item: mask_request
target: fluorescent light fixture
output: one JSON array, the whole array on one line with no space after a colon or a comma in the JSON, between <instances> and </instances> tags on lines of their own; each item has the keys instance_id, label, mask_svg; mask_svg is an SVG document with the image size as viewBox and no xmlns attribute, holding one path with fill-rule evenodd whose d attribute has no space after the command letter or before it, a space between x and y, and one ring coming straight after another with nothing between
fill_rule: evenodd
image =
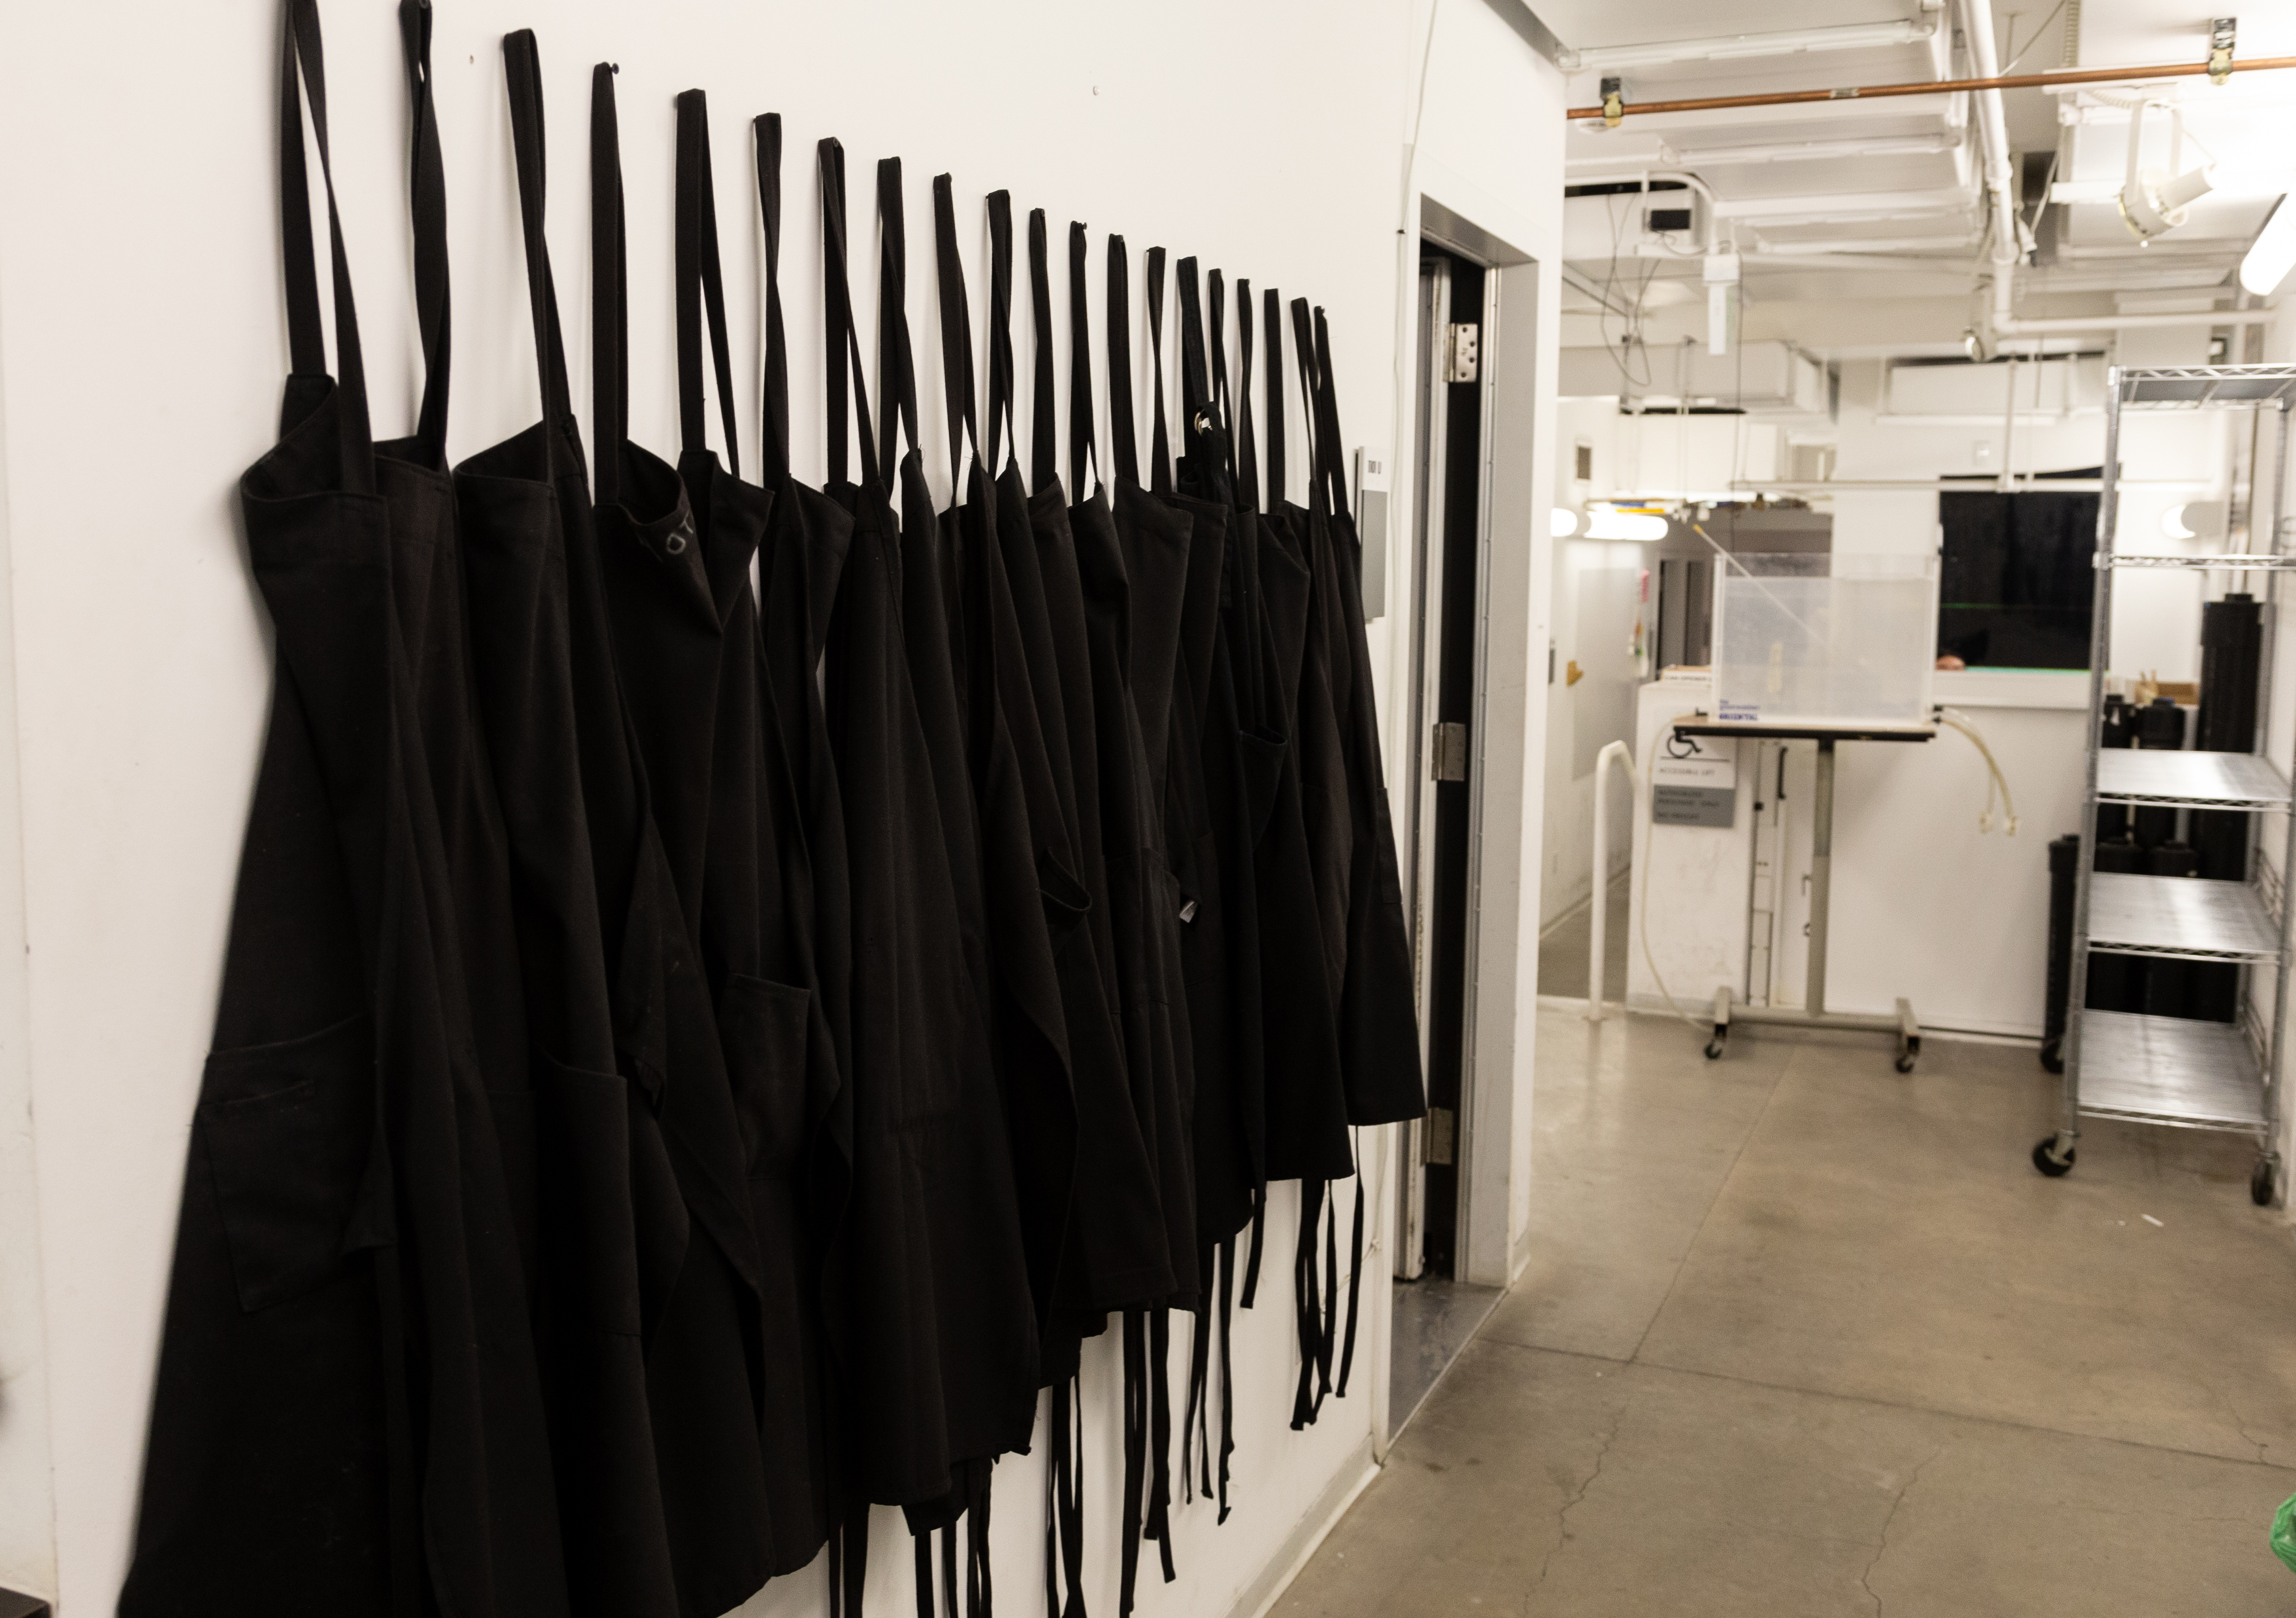
<instances>
[{"instance_id":1,"label":"fluorescent light fixture","mask_svg":"<svg viewBox=\"0 0 2296 1618\"><path fill-rule=\"evenodd\" d=\"M1576 534L1578 527L1578 513L1567 508L1559 507L1552 509L1550 516L1550 532L1552 536L1557 538L1568 537Z\"/></svg>"},{"instance_id":2,"label":"fluorescent light fixture","mask_svg":"<svg viewBox=\"0 0 2296 1618\"><path fill-rule=\"evenodd\" d=\"M2284 195L2243 259L2239 273L2240 284L2251 293L2261 297L2271 297L2296 265L2296 209Z\"/></svg>"},{"instance_id":3,"label":"fluorescent light fixture","mask_svg":"<svg viewBox=\"0 0 2296 1618\"><path fill-rule=\"evenodd\" d=\"M1586 536L1594 540L1653 542L1664 539L1669 530L1668 519L1661 514L1640 511L1622 510L1608 504L1590 507L1590 519Z\"/></svg>"}]
</instances>

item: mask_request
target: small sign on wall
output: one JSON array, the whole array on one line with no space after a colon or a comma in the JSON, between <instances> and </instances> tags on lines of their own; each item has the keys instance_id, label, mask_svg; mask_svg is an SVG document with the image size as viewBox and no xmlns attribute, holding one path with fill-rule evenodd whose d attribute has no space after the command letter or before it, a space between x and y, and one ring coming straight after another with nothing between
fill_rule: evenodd
<instances>
[{"instance_id":1,"label":"small sign on wall","mask_svg":"<svg viewBox=\"0 0 2296 1618\"><path fill-rule=\"evenodd\" d=\"M1651 765L1653 822L1658 825L1727 829L1734 824L1737 740L1727 739L1677 737L1666 734Z\"/></svg>"}]
</instances>

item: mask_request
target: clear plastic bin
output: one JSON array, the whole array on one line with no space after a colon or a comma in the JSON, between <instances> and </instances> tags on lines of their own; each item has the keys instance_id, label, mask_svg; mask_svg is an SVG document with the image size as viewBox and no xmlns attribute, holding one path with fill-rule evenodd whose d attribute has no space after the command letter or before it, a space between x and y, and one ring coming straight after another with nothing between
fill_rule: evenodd
<instances>
[{"instance_id":1,"label":"clear plastic bin","mask_svg":"<svg viewBox=\"0 0 2296 1618\"><path fill-rule=\"evenodd\" d=\"M1938 596L1936 557L1786 553L1741 555L1717 566L1714 635L1716 718L1726 723L1839 724L1923 723L1931 718Z\"/></svg>"}]
</instances>

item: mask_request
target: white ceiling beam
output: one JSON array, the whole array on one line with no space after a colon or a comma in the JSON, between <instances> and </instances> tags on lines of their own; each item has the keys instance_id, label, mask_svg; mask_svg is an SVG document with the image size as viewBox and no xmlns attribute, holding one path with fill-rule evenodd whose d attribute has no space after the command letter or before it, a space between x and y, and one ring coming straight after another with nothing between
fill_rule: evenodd
<instances>
[{"instance_id":1,"label":"white ceiling beam","mask_svg":"<svg viewBox=\"0 0 2296 1618\"><path fill-rule=\"evenodd\" d=\"M1930 40L1939 31L1937 14L1928 13L1917 18L1884 22L1829 26L1566 50L1558 54L1557 64L1567 72L1608 72L1619 69L1717 61L1783 56L1807 53L1910 45Z\"/></svg>"}]
</instances>

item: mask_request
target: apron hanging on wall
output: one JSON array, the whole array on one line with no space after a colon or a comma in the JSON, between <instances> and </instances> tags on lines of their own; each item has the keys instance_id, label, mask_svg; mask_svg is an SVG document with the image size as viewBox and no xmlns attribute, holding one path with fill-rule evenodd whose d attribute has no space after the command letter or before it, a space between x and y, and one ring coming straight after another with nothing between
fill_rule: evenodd
<instances>
[{"instance_id":1,"label":"apron hanging on wall","mask_svg":"<svg viewBox=\"0 0 2296 1618\"><path fill-rule=\"evenodd\" d=\"M698 948L698 914L718 640L693 515L675 470L627 439L625 243L612 68L601 62L592 73L591 150L594 528L570 560L577 607L577 655L593 661L592 690L603 711L583 737L587 775L594 728L603 753L617 718L623 743L598 762L602 774L621 766L589 801L593 838L636 853L635 863L601 909L627 914L621 968L652 993L644 1022L626 1031L663 1077L656 1101L693 1234L648 1349L658 1459L682 1609L692 1618L722 1613L756 1591L767 1574L770 1525L758 1434L762 1266L751 1216L737 1112Z\"/></svg>"},{"instance_id":2,"label":"apron hanging on wall","mask_svg":"<svg viewBox=\"0 0 2296 1618\"><path fill-rule=\"evenodd\" d=\"M544 151L538 59L530 32L504 42L533 330L545 414L538 425L462 464L456 474L472 611L472 666L514 862L520 949L537 1090L544 1240L538 1335L548 1391L570 1604L577 1614L670 1618L679 1611L657 1469L644 1356L644 1296L667 1296L688 1240L688 1222L645 1087L618 1070L608 951L585 798L569 602L568 531L589 519L586 470L570 402L543 225Z\"/></svg>"},{"instance_id":3,"label":"apron hanging on wall","mask_svg":"<svg viewBox=\"0 0 2296 1618\"><path fill-rule=\"evenodd\" d=\"M699 930L742 1137L762 1288L758 1435L767 1506L768 1573L792 1573L810 1562L827 1535L826 1433L823 1415L816 1270L808 1223L807 1161L810 1112L808 1060L815 1014L810 955L795 924L783 847L800 835L777 722L762 685L758 609L749 577L776 496L742 479L704 94L691 89L677 97L675 275L681 437L679 478L687 493L718 633ZM707 445L702 341L705 315L726 450L725 464Z\"/></svg>"},{"instance_id":4,"label":"apron hanging on wall","mask_svg":"<svg viewBox=\"0 0 2296 1618\"><path fill-rule=\"evenodd\" d=\"M759 669L768 744L779 740L783 770L768 772L790 800L776 820L791 952L813 972L806 1066L806 1202L813 1289L822 1297L821 1266L844 1209L852 1162L852 1095L844 1075L850 1034L850 936L844 813L819 677L832 614L852 535L852 517L834 500L794 478L790 465L787 353L779 284L782 129L778 114L765 114L753 123L767 278L766 353L761 448L766 480L775 494L759 557ZM824 1390L821 1401L833 1410L835 1395Z\"/></svg>"},{"instance_id":5,"label":"apron hanging on wall","mask_svg":"<svg viewBox=\"0 0 2296 1618\"><path fill-rule=\"evenodd\" d=\"M1207 391L1194 259L1179 264L1185 454L1180 466L1180 486L1226 511L1228 534L1220 581L1219 618L1203 742L1205 778L1213 804L1228 968L1234 993L1228 1017L1234 1110L1226 1119L1200 1102L1196 1117L1198 1213L1207 1286L1217 1273L1217 1308L1205 1310L1193 1344L1188 1410L1183 1423L1183 1488L1192 1491L1190 1446L1201 1447L1203 1491L1217 1494L1225 1521L1233 1436L1232 1329L1235 1234L1249 1221L1257 1251L1266 1187L1266 1058L1260 979L1261 937L1256 849L1272 813L1286 744L1281 724L1268 720L1266 638L1261 620L1256 519L1237 488L1225 347L1224 291L1220 272L1210 272L1210 390ZM1219 1439L1217 1483L1210 1430L1210 1340L1216 1329L1221 1343Z\"/></svg>"},{"instance_id":6,"label":"apron hanging on wall","mask_svg":"<svg viewBox=\"0 0 2296 1618\"><path fill-rule=\"evenodd\" d=\"M1165 1304L1125 1315L1126 1449L1119 1611L1132 1610L1140 1539L1158 1541L1168 1581L1175 1576L1168 1531L1170 1406L1168 1385L1169 1306L1193 1307L1199 1293L1191 1155L1195 1083L1181 931L1197 911L1176 875L1166 807L1193 519L1140 486L1131 378L1128 257L1122 237L1110 237L1107 295L1111 428L1118 466L1111 510L1122 572L1101 575L1105 612L1116 609L1112 584L1121 580L1126 619L1124 670L1137 719L1138 750L1126 820L1106 829L1125 838L1133 880L1124 886L1137 907L1138 973L1150 1049L1143 1062L1152 1086L1153 1149L1175 1286ZM1152 454L1159 466L1168 458L1160 396ZM1118 887L1115 848L1111 846L1111 887Z\"/></svg>"},{"instance_id":7,"label":"apron hanging on wall","mask_svg":"<svg viewBox=\"0 0 2296 1618\"><path fill-rule=\"evenodd\" d=\"M1067 1239L1077 1159L1078 1122L1059 952L1078 936L1090 898L1076 874L1005 561L1007 550L1034 552L1017 473L1000 489L992 465L1004 398L993 396L989 461L982 458L975 418L968 298L956 243L950 176L934 181L936 258L952 468L962 470L969 447L971 470L962 474L964 501L940 519L945 552L955 559L955 641L966 648L958 685L964 709L969 769L981 842L986 934L992 969L990 1029L1016 1173L1021 1228L1041 1335L1048 1326Z\"/></svg>"},{"instance_id":8,"label":"apron hanging on wall","mask_svg":"<svg viewBox=\"0 0 2296 1618\"><path fill-rule=\"evenodd\" d=\"M475 1061L444 844L390 585L393 560L452 516L447 501L392 498L371 443L352 291L332 185L318 13L311 0L291 0L280 60L280 177L291 360L279 442L241 481L251 558L276 630L277 687L236 897L215 1041L195 1114L133 1562L119 1601L122 1613L418 1614L432 1604L474 1614L565 1613L556 1507L522 1272L490 1101ZM302 132L306 96L327 195L338 376L328 375Z\"/></svg>"},{"instance_id":9,"label":"apron hanging on wall","mask_svg":"<svg viewBox=\"0 0 2296 1618\"><path fill-rule=\"evenodd\" d=\"M939 1509L979 1489L993 1456L1026 1445L1035 1410L1037 1336L1013 1197L1011 1165L957 910L934 773L903 636L904 547L896 536L873 435L849 294L843 150L831 139L821 143L828 351L829 493L854 516L853 537L827 648L828 722L846 813L852 896L854 1017L849 1075L854 1092L854 1186L831 1264L840 1348L842 1482L851 1498ZM840 1600L857 1599L866 1532L845 1524ZM863 484L848 482L848 362L862 454Z\"/></svg>"},{"instance_id":10,"label":"apron hanging on wall","mask_svg":"<svg viewBox=\"0 0 2296 1618\"><path fill-rule=\"evenodd\" d=\"M1050 1383L1073 1375L1082 1336L1098 1328L1105 1312L1168 1296L1171 1285L1154 1172L1130 1096L1113 974L1089 658L1064 491L1053 470L1055 417L1045 224L1041 209L1030 217L1030 253L1037 325L1035 459L1038 486L1032 495L1021 485L1013 415L1015 377L1011 344L1012 224L1008 192L989 197L992 275L989 460L994 463L1010 429L1013 449L996 483L998 541L1049 770L1067 870L1078 876L1083 909L1058 943L1058 963L1078 1120L1075 1182L1045 1374Z\"/></svg>"},{"instance_id":11,"label":"apron hanging on wall","mask_svg":"<svg viewBox=\"0 0 2296 1618\"><path fill-rule=\"evenodd\" d=\"M1362 547L1347 500L1347 481L1324 316L1319 308L1314 315L1317 478L1324 491L1325 522L1349 675L1341 714L1352 834L1347 969L1341 1005L1342 1062L1351 1124L1387 1124L1423 1116L1425 1107L1409 949L1388 793L1384 783L1374 686L1361 598ZM1292 305L1304 345L1305 301Z\"/></svg>"}]
</instances>

